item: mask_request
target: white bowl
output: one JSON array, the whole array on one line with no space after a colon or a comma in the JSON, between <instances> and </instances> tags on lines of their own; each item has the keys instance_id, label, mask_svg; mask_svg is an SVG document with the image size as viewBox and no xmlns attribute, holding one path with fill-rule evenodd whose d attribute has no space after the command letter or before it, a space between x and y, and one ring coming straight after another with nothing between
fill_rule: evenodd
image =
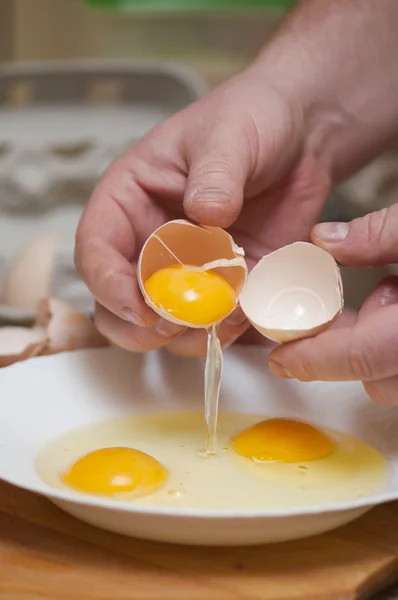
<instances>
[{"instance_id":1,"label":"white bowl","mask_svg":"<svg viewBox=\"0 0 398 600\"><path fill-rule=\"evenodd\" d=\"M390 465L389 479L383 490L371 496L344 503L284 510L204 510L146 507L51 489L40 479L35 470L35 459L39 450L51 439L76 427L133 413L175 410L196 410L203 407L203 363L199 361L182 361L164 352L154 352L141 357L115 349L90 350L31 359L0 371L0 478L18 486L44 495L67 512L82 520L105 529L131 536L166 542L196 545L246 545L290 540L321 533L342 525L358 517L375 505L398 498L398 409L380 407L371 404L360 385L355 383L304 383L280 380L267 371L267 350L243 347L226 352L221 404L222 409L240 412L263 413L269 416L293 416L326 427L348 432L364 440L383 453Z\"/></svg>"}]
</instances>

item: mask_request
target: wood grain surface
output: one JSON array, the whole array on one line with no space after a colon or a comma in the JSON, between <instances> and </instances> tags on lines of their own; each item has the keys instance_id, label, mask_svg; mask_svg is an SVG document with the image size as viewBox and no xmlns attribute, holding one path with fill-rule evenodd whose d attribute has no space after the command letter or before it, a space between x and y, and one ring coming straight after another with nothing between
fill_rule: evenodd
<instances>
[{"instance_id":1,"label":"wood grain surface","mask_svg":"<svg viewBox=\"0 0 398 600\"><path fill-rule=\"evenodd\" d=\"M376 508L356 522L327 534L298 542L248 548L191 548L134 540L105 532L82 523L65 514L45 499L0 482L0 600L239 600L350 600L365 599L398 577L398 502Z\"/></svg>"}]
</instances>

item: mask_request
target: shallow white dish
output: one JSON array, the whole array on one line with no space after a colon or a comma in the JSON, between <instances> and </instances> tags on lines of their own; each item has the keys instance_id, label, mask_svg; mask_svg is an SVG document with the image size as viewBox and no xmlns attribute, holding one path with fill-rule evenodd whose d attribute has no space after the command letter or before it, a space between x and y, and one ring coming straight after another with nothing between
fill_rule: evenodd
<instances>
[{"instance_id":1,"label":"shallow white dish","mask_svg":"<svg viewBox=\"0 0 398 600\"><path fill-rule=\"evenodd\" d=\"M354 501L322 507L311 506L294 510L216 511L146 507L54 490L43 483L36 473L34 463L38 452L49 440L76 427L133 413L202 409L203 404L203 363L199 361L182 361L163 352L154 352L141 357L113 349L90 350L32 359L0 370L0 479L44 495L67 512L91 524L126 535L167 542L201 545L245 545L290 540L317 534L340 526L358 517L377 504L398 498L398 409L373 406L358 383L325 384L278 380L267 371L267 351L257 348L242 347L226 352L222 390L221 409L239 412L260 413L269 416L294 416L321 426L347 432L363 440L382 452L389 462L390 474L385 488L374 495Z\"/></svg>"}]
</instances>

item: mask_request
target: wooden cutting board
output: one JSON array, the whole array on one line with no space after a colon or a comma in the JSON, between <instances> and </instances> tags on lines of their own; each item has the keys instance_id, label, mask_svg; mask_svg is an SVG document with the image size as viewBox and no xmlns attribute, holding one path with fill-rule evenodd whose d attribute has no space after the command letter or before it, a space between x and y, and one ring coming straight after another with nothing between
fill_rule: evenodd
<instances>
[{"instance_id":1,"label":"wooden cutting board","mask_svg":"<svg viewBox=\"0 0 398 600\"><path fill-rule=\"evenodd\" d=\"M42 498L0 482L0 600L349 600L369 598L372 594L398 578L398 502L376 508L356 522L322 536L297 542L260 547L215 549L179 547L136 540L104 532L73 519Z\"/></svg>"}]
</instances>

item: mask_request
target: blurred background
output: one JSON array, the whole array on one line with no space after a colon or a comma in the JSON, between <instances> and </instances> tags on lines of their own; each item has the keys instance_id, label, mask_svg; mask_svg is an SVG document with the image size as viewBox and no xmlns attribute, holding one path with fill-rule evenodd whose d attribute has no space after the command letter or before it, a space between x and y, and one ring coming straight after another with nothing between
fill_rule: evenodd
<instances>
[{"instance_id":1,"label":"blurred background","mask_svg":"<svg viewBox=\"0 0 398 600\"><path fill-rule=\"evenodd\" d=\"M86 311L91 309L92 301L83 285L77 281L73 266L73 236L80 214L95 182L112 159L161 120L190 102L246 65L264 43L293 0L0 0L0 322L25 322L33 319L38 297L51 294L70 301ZM394 153L383 157L333 193L326 206L323 220L347 220L395 202L398 188L398 157ZM343 271L347 305L358 307L382 275L396 269L392 266L381 269Z\"/></svg>"}]
</instances>

